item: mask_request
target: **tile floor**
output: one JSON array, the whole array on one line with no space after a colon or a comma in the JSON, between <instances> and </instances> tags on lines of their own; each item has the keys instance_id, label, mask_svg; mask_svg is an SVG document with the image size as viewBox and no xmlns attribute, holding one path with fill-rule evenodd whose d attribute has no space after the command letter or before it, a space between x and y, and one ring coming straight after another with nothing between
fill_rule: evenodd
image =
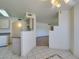
<instances>
[{"instance_id":1,"label":"tile floor","mask_svg":"<svg viewBox=\"0 0 79 59\"><path fill-rule=\"evenodd\" d=\"M0 48L0 59L78 59L76 57L72 55L69 51L65 50L51 49L50 49L47 47L39 47L35 48L30 52L29 53L27 56L23 57L21 57L17 55L12 53L11 49L7 47L2 47L4 48ZM50 56L51 56L51 57L50 58Z\"/></svg>"}]
</instances>

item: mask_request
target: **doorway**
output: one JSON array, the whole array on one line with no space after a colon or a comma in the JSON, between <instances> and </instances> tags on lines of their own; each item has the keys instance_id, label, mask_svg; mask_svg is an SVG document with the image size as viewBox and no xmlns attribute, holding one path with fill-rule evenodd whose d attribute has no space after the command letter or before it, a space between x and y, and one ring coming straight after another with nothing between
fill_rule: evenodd
<instances>
[{"instance_id":1,"label":"doorway","mask_svg":"<svg viewBox=\"0 0 79 59\"><path fill-rule=\"evenodd\" d=\"M49 46L49 25L47 23L43 23L37 22L36 31L37 35L36 36L36 46Z\"/></svg>"}]
</instances>

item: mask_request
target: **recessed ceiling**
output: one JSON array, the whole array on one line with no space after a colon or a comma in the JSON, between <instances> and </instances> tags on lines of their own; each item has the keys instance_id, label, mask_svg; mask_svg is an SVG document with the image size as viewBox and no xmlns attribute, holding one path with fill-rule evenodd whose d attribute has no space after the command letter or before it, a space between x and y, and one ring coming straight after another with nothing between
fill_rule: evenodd
<instances>
[{"instance_id":1,"label":"recessed ceiling","mask_svg":"<svg viewBox=\"0 0 79 59\"><path fill-rule=\"evenodd\" d=\"M52 6L50 2L50 0L43 1L41 0L0 0L0 7L1 9L5 9L10 15L14 17L15 16L16 17L20 17L21 18L25 17L26 12L30 11L31 12L35 13L37 17L37 21L42 21L42 19L44 23L45 22L52 21L54 16L57 14L57 9L56 8L52 8Z\"/></svg>"}]
</instances>

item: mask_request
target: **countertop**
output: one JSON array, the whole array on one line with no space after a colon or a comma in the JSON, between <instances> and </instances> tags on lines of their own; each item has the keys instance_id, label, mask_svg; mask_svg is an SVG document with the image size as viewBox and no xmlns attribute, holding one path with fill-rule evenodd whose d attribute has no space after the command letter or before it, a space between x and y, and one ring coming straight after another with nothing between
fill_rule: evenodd
<instances>
[{"instance_id":1,"label":"countertop","mask_svg":"<svg viewBox=\"0 0 79 59\"><path fill-rule=\"evenodd\" d=\"M9 35L11 33L0 33L0 35Z\"/></svg>"}]
</instances>

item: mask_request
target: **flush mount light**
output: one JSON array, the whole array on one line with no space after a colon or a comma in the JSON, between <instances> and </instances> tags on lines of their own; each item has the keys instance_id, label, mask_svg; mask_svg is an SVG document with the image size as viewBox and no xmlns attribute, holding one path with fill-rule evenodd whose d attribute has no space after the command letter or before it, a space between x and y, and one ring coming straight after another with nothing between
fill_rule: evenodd
<instances>
[{"instance_id":1,"label":"flush mount light","mask_svg":"<svg viewBox=\"0 0 79 59\"><path fill-rule=\"evenodd\" d=\"M9 17L8 13L3 9L0 9L0 12L3 16L8 17Z\"/></svg>"},{"instance_id":2,"label":"flush mount light","mask_svg":"<svg viewBox=\"0 0 79 59\"><path fill-rule=\"evenodd\" d=\"M62 4L62 2L65 3L65 4L69 3L70 0L51 0L51 3L52 5L58 7L56 8L60 8ZM64 1L65 2L63 2L63 1Z\"/></svg>"},{"instance_id":3,"label":"flush mount light","mask_svg":"<svg viewBox=\"0 0 79 59\"><path fill-rule=\"evenodd\" d=\"M52 3L54 7L55 6L59 8L60 6L61 8L61 0L51 0L51 5Z\"/></svg>"},{"instance_id":4,"label":"flush mount light","mask_svg":"<svg viewBox=\"0 0 79 59\"><path fill-rule=\"evenodd\" d=\"M70 0L65 0L63 1L67 4Z\"/></svg>"},{"instance_id":5,"label":"flush mount light","mask_svg":"<svg viewBox=\"0 0 79 59\"><path fill-rule=\"evenodd\" d=\"M20 22L18 22L17 25L20 29L22 27L22 23Z\"/></svg>"}]
</instances>

